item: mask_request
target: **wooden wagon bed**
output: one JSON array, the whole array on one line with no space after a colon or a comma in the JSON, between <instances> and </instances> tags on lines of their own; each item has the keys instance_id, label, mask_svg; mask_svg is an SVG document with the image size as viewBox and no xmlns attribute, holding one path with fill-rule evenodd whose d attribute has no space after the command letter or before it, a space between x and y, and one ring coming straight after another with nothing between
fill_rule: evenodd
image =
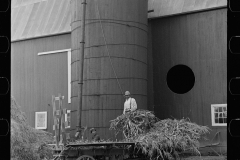
<instances>
[{"instance_id":1,"label":"wooden wagon bed","mask_svg":"<svg viewBox=\"0 0 240 160\"><path fill-rule=\"evenodd\" d=\"M136 153L137 153L134 149L134 145L136 145L132 142L90 142L92 143L72 144L67 144L65 148L61 155L61 159L70 160L96 160L94 159L103 160L110 160L135 159L139 159Z\"/></svg>"}]
</instances>

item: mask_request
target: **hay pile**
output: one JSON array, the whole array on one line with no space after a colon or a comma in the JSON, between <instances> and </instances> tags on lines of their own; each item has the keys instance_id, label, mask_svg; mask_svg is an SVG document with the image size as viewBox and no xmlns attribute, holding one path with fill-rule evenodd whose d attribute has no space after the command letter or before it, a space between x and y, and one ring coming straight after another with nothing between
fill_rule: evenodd
<instances>
[{"instance_id":1,"label":"hay pile","mask_svg":"<svg viewBox=\"0 0 240 160\"><path fill-rule=\"evenodd\" d=\"M135 142L137 148L147 155L152 159L158 159L156 158L165 159L177 158L179 153L190 149L193 153L200 154L199 149L199 139L205 139L205 134L209 133L209 128L205 126L201 126L191 122L189 119L180 119L182 120L170 119L160 120L156 118L152 112L144 110L139 111L135 111L126 115L122 115L111 121L111 125L110 129L114 129L116 134L122 131L125 135L127 132L126 139Z\"/></svg>"},{"instance_id":2,"label":"hay pile","mask_svg":"<svg viewBox=\"0 0 240 160\"><path fill-rule=\"evenodd\" d=\"M18 106L15 100L12 96L11 101L11 159L14 160L39 160L45 157L48 159L52 158L52 153L51 149L46 144L53 143L54 139L52 134L41 130L37 130L31 127L27 122L25 114L21 110L20 106Z\"/></svg>"}]
</instances>

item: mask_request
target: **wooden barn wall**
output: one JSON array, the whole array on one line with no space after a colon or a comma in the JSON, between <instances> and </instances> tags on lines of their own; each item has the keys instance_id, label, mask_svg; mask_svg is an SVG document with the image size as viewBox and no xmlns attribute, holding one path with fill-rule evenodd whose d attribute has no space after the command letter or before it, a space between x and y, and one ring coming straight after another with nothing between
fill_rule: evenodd
<instances>
[{"instance_id":1,"label":"wooden barn wall","mask_svg":"<svg viewBox=\"0 0 240 160\"><path fill-rule=\"evenodd\" d=\"M26 114L29 124L34 127L35 125L35 111L47 111L48 120L47 131L52 132L53 124L52 113L52 95L58 96L58 92L64 95L64 99L63 104L64 108L71 108L71 107L67 100L68 94L68 90L67 85L68 81L67 68L67 52L38 56L37 53L42 52L51 51L71 48L71 41L70 34L66 34L64 35L54 36L23 41L13 42L11 45L11 93Z\"/></svg>"},{"instance_id":2,"label":"wooden barn wall","mask_svg":"<svg viewBox=\"0 0 240 160\"><path fill-rule=\"evenodd\" d=\"M227 60L227 9L219 9L208 11L195 13L164 18L155 19L150 21L152 32L152 44L153 76L154 109L156 114L160 119L171 118L173 117L179 119L185 117L189 117L192 122L196 122L197 124L210 126L212 130L209 139L212 139L217 131L221 132L220 139L222 143L221 146L226 146L226 127L213 127L211 123L211 104L227 104ZM189 66L195 74L195 84L193 88L185 94L174 94L168 87L166 81L167 74L170 68L179 64L183 64Z\"/></svg>"}]
</instances>

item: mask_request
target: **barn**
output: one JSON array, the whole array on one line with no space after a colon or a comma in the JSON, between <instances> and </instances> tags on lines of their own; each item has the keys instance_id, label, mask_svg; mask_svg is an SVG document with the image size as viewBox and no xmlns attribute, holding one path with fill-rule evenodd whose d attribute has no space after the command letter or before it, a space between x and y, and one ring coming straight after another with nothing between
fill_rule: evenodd
<instances>
[{"instance_id":1,"label":"barn","mask_svg":"<svg viewBox=\"0 0 240 160\"><path fill-rule=\"evenodd\" d=\"M114 138L113 133L109 131L109 121L122 113L124 100L121 94L128 89L137 102L138 108L152 110L160 119L171 118L188 118L197 124L210 126L211 130L208 141L200 145L205 146L213 142L215 149L226 150L227 140L226 126L227 96L227 0L126 0L122 1L112 0L105 0L100 3L93 0L87 0L86 23L86 36L83 78L83 91L81 119L83 125L97 128L100 135L105 138ZM66 121L69 121L67 129L73 136L78 124L78 90L80 39L81 3L74 0L12 0L11 29L11 93L26 114L30 125L36 127L36 113L41 112L47 113L46 125L42 129L53 133L53 116L52 95L56 96L60 93L64 97L63 106L71 113L66 115Z\"/></svg>"}]
</instances>

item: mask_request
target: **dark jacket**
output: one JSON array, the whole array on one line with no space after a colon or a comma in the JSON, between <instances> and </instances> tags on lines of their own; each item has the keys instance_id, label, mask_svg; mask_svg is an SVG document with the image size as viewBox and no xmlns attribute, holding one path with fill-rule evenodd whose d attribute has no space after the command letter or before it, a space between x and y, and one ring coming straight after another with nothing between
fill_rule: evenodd
<instances>
[{"instance_id":1,"label":"dark jacket","mask_svg":"<svg viewBox=\"0 0 240 160\"><path fill-rule=\"evenodd\" d=\"M98 134L94 134L96 135L93 135L92 140L95 141L100 141L100 136Z\"/></svg>"}]
</instances>

